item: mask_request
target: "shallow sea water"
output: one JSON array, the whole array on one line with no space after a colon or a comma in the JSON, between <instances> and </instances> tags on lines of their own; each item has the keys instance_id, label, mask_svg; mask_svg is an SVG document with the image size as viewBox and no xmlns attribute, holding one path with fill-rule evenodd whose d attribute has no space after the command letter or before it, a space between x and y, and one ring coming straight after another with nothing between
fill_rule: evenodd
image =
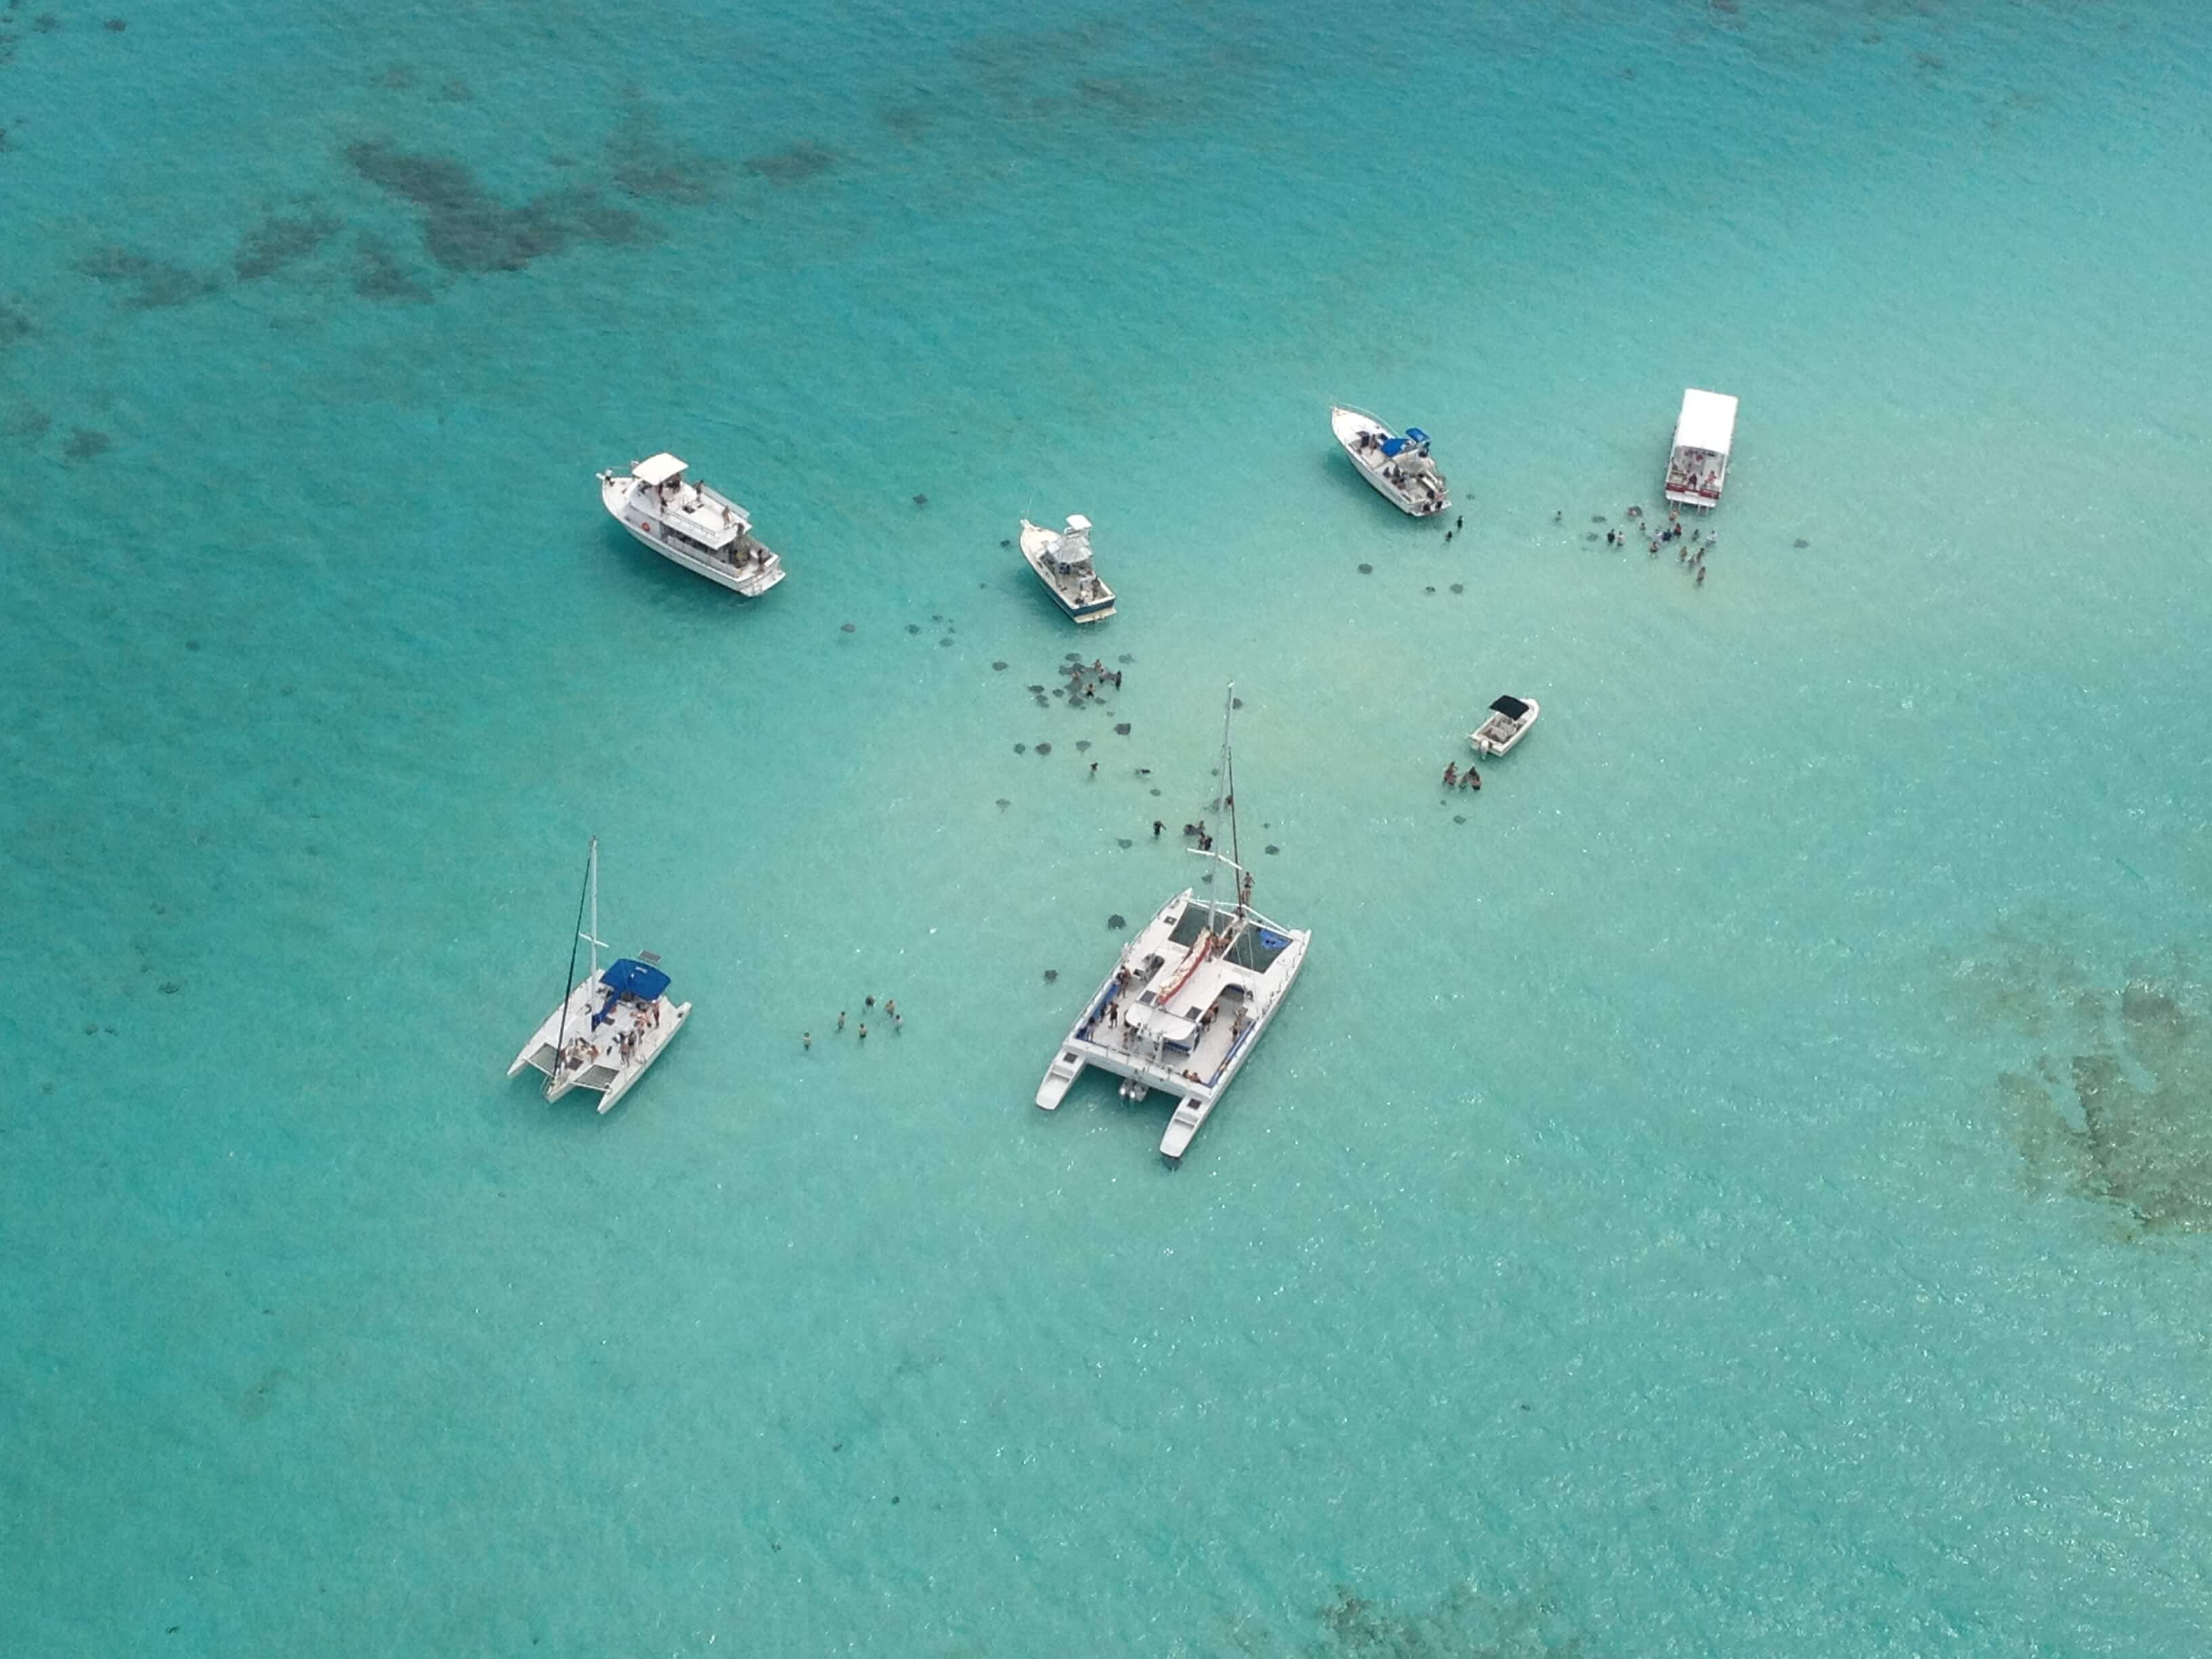
<instances>
[{"instance_id":1,"label":"shallow sea water","mask_svg":"<svg viewBox=\"0 0 2212 1659\"><path fill-rule=\"evenodd\" d=\"M10 1652L2185 1653L2209 1622L2205 1287L2212 1176L2201 501L2207 434L2205 22L2183 8L1784 4L1477 6L1432 16L1436 48L1326 6L928 10L169 6L0 21L0 550L16 605L0 808L23 1033L0 1115L1 1647ZM1260 904L1316 936L1297 994L1179 1172L1152 1155L1166 1111L1088 1082L1052 1117L1027 1104L1054 1044L1133 919L1194 878L1173 832L1206 806L1228 680ZM501 1075L558 989L584 843L604 838L608 939L662 951L696 1016L647 1082L606 1120ZM650 558L605 521L588 475L666 446L749 504L792 579L751 606ZM1707 584L1601 536L1652 489L1683 385L1741 395L1740 446ZM1432 431L1468 524L1449 546L1367 492L1327 436L1334 398ZM1000 538L1084 510L1123 612L1077 639ZM1543 723L1474 799L1435 784L1500 690L1540 697ZM1034 701L1074 649L1127 669L1102 709ZM898 998L903 1031L831 1035L867 994Z\"/></svg>"}]
</instances>

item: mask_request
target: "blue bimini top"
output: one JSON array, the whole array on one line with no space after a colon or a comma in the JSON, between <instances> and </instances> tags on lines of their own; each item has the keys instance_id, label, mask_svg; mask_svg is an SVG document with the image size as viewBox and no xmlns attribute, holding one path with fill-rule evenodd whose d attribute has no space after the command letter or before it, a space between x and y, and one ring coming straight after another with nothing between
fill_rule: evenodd
<instances>
[{"instance_id":1,"label":"blue bimini top","mask_svg":"<svg viewBox=\"0 0 2212 1659\"><path fill-rule=\"evenodd\" d=\"M623 958L611 964L601 975L602 983L610 993L605 1004L592 1018L591 1025L595 1030L612 1015L623 994L626 993L648 1003L658 998L669 986L670 977L661 969L635 959Z\"/></svg>"}]
</instances>

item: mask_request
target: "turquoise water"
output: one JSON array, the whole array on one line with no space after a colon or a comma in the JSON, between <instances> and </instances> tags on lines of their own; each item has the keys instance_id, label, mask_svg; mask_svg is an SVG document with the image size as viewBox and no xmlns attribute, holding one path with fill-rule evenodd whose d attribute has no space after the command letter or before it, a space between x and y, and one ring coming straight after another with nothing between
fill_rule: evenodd
<instances>
[{"instance_id":1,"label":"turquoise water","mask_svg":"<svg viewBox=\"0 0 2212 1659\"><path fill-rule=\"evenodd\" d=\"M2201 499L2208 421L2206 22L2183 7L1524 4L1432 14L1437 46L1333 6L1005 9L171 7L0 26L0 429L13 679L0 806L20 1027L0 1127L1 1645L8 1652L2184 1654L2210 1619L2205 1298L2212 1167ZM1052 1117L1027 1103L1115 933L1193 878L1172 832L1205 806L1227 680L1261 906L1316 936L1297 993L1178 1173L1152 1154L1166 1112L1089 1081ZM609 1119L501 1076L557 993L584 844L604 838L607 938L661 952L697 1012L681 1042ZM750 505L793 578L750 607L633 547L602 514L589 473L667 446ZM1593 538L1651 490L1685 384L1744 399L1709 581ZM1449 547L1360 485L1327 435L1334 398L1432 431L1468 524ZM1076 641L1000 538L1084 510L1122 614ZM1484 702L1504 690L1541 698L1544 722L1474 799L1436 789ZM1040 709L1028 690L1073 648L1131 661L1106 710ZM903 1031L830 1035L868 994L899 1000Z\"/></svg>"}]
</instances>

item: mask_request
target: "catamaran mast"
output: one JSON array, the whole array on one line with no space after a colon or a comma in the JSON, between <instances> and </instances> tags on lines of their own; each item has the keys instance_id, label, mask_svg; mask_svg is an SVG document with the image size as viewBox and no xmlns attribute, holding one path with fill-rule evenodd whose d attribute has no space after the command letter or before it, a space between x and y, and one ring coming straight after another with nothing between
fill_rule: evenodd
<instances>
[{"instance_id":1,"label":"catamaran mast","mask_svg":"<svg viewBox=\"0 0 2212 1659\"><path fill-rule=\"evenodd\" d=\"M591 923L590 933L586 937L592 947L591 960L592 977L596 978L599 971L598 951L602 943L597 937L599 931L599 842L594 836L591 840L588 867Z\"/></svg>"},{"instance_id":2,"label":"catamaran mast","mask_svg":"<svg viewBox=\"0 0 2212 1659\"><path fill-rule=\"evenodd\" d=\"M548 1074L547 1094L556 1085L566 1052L566 1021L575 983L574 969L578 946L586 938L593 944L592 975L597 977L597 901L598 842L595 836L591 839L584 887L580 892L575 937L572 939L571 955L560 999L561 1021L558 1028L553 1066ZM587 902L592 923L588 933L583 928Z\"/></svg>"},{"instance_id":3,"label":"catamaran mast","mask_svg":"<svg viewBox=\"0 0 2212 1659\"><path fill-rule=\"evenodd\" d=\"M1231 863L1237 878L1237 914L1241 920L1246 908L1249 879L1242 865L1236 805L1231 731L1236 701L1232 682L1229 684L1224 714L1224 772L1226 808L1229 817L1231 841Z\"/></svg>"}]
</instances>

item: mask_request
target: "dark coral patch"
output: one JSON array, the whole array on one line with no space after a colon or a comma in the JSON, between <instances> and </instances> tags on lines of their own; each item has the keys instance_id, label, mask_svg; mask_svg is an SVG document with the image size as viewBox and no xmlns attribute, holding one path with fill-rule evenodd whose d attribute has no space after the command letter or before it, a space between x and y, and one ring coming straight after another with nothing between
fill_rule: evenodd
<instances>
[{"instance_id":1,"label":"dark coral patch","mask_svg":"<svg viewBox=\"0 0 2212 1659\"><path fill-rule=\"evenodd\" d=\"M537 259L561 252L579 243L629 244L647 240L647 226L635 212L599 201L589 190L550 191L512 209L482 187L468 167L448 158L406 151L380 139L349 145L346 157L359 176L421 211L425 252L441 267L456 271L481 272L522 270Z\"/></svg>"},{"instance_id":2,"label":"dark coral patch","mask_svg":"<svg viewBox=\"0 0 2212 1659\"><path fill-rule=\"evenodd\" d=\"M95 429L78 428L73 429L64 448L64 459L71 464L83 464L94 460L112 448L114 441L110 434Z\"/></svg>"},{"instance_id":3,"label":"dark coral patch","mask_svg":"<svg viewBox=\"0 0 2212 1659\"><path fill-rule=\"evenodd\" d=\"M606 143L605 155L615 186L634 197L683 205L706 205L718 198L726 164L678 151L663 143L643 120L634 118Z\"/></svg>"},{"instance_id":4,"label":"dark coral patch","mask_svg":"<svg viewBox=\"0 0 2212 1659\"><path fill-rule=\"evenodd\" d=\"M235 272L241 282L270 277L287 266L316 253L326 240L341 228L341 222L329 214L313 213L296 216L271 215L241 236L234 259Z\"/></svg>"},{"instance_id":5,"label":"dark coral patch","mask_svg":"<svg viewBox=\"0 0 2212 1659\"><path fill-rule=\"evenodd\" d=\"M363 238L356 248L354 290L362 298L386 302L425 303L434 298L431 290L416 277L383 243L373 238Z\"/></svg>"},{"instance_id":6,"label":"dark coral patch","mask_svg":"<svg viewBox=\"0 0 2212 1659\"><path fill-rule=\"evenodd\" d=\"M835 170L840 160L836 152L811 143L802 143L777 152L749 157L744 164L749 171L781 186L805 183Z\"/></svg>"},{"instance_id":7,"label":"dark coral patch","mask_svg":"<svg viewBox=\"0 0 2212 1659\"><path fill-rule=\"evenodd\" d=\"M125 302L133 309L155 309L185 304L214 290L214 281L181 266L149 258L115 245L106 245L76 259L73 266L80 274L105 283L131 284L134 289Z\"/></svg>"}]
</instances>

